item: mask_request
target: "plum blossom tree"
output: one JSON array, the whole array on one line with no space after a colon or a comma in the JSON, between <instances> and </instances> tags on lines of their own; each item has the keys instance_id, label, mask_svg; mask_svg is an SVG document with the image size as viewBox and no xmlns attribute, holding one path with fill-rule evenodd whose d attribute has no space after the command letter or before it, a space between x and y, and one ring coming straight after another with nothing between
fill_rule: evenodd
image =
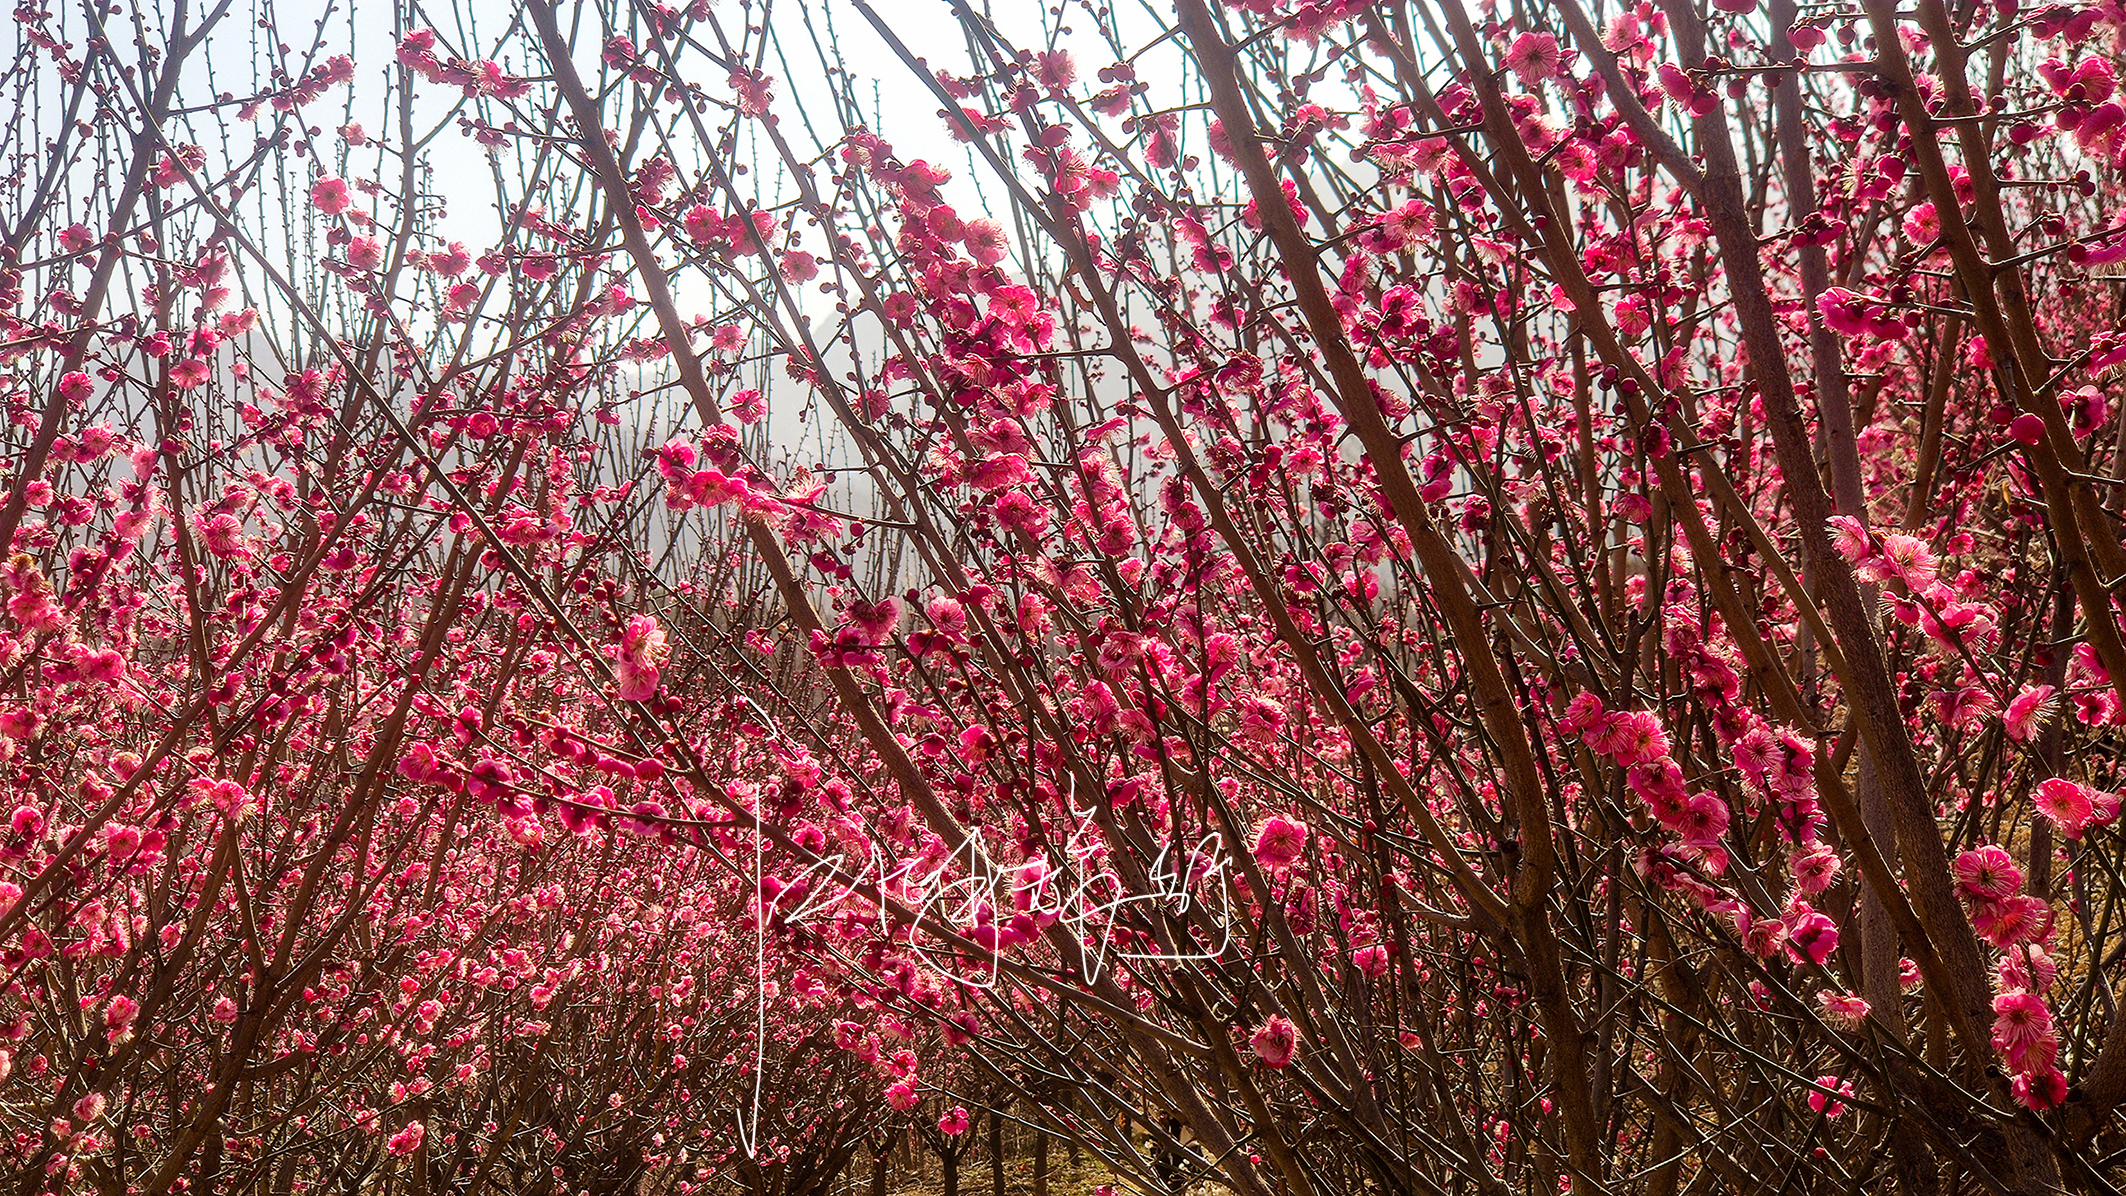
<instances>
[{"instance_id":1,"label":"plum blossom tree","mask_svg":"<svg viewBox=\"0 0 2126 1196\"><path fill-rule=\"evenodd\" d=\"M24 1192L311 1184L338 1158L361 1187L815 1191L877 1124L912 1124L957 1152L1003 1106L1151 1188L1181 1135L1237 1194L1741 1190L2112 1190L2126 1146L2117 730L2126 713L2121 161L2118 4L1428 3L1283 0L933 10L949 51L868 0L798 6L528 2L507 21L398 5L378 103L327 21L307 49L273 41L248 93L192 94L230 9L17 14L21 166L0 232L7 473L0 741L15 803L0 840L0 1145ZM435 174L434 138L455 128L490 162L497 226L468 241ZM866 99L854 46L918 109Z\"/></svg>"},{"instance_id":2,"label":"plum blossom tree","mask_svg":"<svg viewBox=\"0 0 2126 1196\"><path fill-rule=\"evenodd\" d=\"M376 1190L686 1190L744 1163L772 1164L811 1144L835 1158L848 1094L826 1085L860 1066L818 1048L836 997L762 941L755 889L664 771L678 704L658 690L669 630L726 647L686 656L689 670L735 665L771 689L783 680L726 652L736 620L633 609L642 540L616 533L641 503L636 446L618 440L613 370L630 359L609 289L591 303L564 286L509 293L515 250L473 255L441 237L418 151L339 129L335 172L305 184L323 132L304 123L353 75L347 56L280 47L250 96L195 96L198 61L231 8L181 5L74 17L23 9L11 82L27 102L15 134L43 145L42 165L8 189L5 365L8 412L0 753L9 778L0 842L0 1110L8 1184L22 1191ZM697 1110L728 1109L802 1043L813 1101L788 1084L776 1123L733 1129ZM718 786L786 773L739 742L717 759ZM258 131L257 145L219 155L189 140L199 122ZM711 550L688 557L707 593L750 584ZM388 190L353 162L367 148L402 168ZM477 72L493 95L525 94L491 62ZM390 102L408 105L419 59L394 73ZM543 285L561 256L531 255L520 278ZM108 141L78 116L89 111L127 137ZM323 253L289 249L316 230Z\"/></svg>"}]
</instances>

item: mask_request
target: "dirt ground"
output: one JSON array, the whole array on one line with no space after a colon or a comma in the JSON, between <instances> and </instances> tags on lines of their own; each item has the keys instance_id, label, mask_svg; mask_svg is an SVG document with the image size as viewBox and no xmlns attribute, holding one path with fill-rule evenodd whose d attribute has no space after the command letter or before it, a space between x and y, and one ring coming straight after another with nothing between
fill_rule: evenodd
<instances>
[{"instance_id":1,"label":"dirt ground","mask_svg":"<svg viewBox=\"0 0 2126 1196\"><path fill-rule=\"evenodd\" d=\"M1126 1180L1089 1157L1082 1158L1077 1168L1072 1168L1067 1149L1052 1148L1049 1161L1048 1196L1091 1196L1103 1185L1112 1185L1117 1196L1160 1196L1156 1193L1140 1192ZM892 1196L942 1196L944 1188L940 1168L935 1159L930 1159L920 1174L896 1171L890 1189ZM994 1196L988 1155L977 1151L962 1163L960 1171L960 1196ZM1032 1157L1005 1157L1005 1196L1032 1196L1034 1191ZM1187 1196L1231 1196L1230 1191L1220 1184L1202 1180L1189 1186Z\"/></svg>"}]
</instances>

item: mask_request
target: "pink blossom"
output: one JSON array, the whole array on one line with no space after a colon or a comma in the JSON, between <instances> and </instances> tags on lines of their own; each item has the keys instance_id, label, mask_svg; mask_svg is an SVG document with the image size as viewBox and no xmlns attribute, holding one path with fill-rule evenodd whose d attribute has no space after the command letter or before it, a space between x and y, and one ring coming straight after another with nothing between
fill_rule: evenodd
<instances>
[{"instance_id":1,"label":"pink blossom","mask_svg":"<svg viewBox=\"0 0 2126 1196\"><path fill-rule=\"evenodd\" d=\"M1047 529L1049 522L1048 511L1037 504L1033 497L1019 490L1011 490L998 495L994 503L993 512L997 522L1003 526L1033 539L1038 539Z\"/></svg>"},{"instance_id":2,"label":"pink blossom","mask_svg":"<svg viewBox=\"0 0 2126 1196\"><path fill-rule=\"evenodd\" d=\"M701 245L720 244L729 240L725 221L719 214L706 206L696 205L687 211L682 218L681 223L689 238Z\"/></svg>"},{"instance_id":3,"label":"pink blossom","mask_svg":"<svg viewBox=\"0 0 2126 1196\"><path fill-rule=\"evenodd\" d=\"M107 1030L116 1038L128 1033L140 1010L138 1002L127 996L121 994L112 997L106 1006L104 1019Z\"/></svg>"},{"instance_id":4,"label":"pink blossom","mask_svg":"<svg viewBox=\"0 0 2126 1196\"><path fill-rule=\"evenodd\" d=\"M1077 67L1073 57L1068 50L1059 49L1040 52L1036 55L1039 76L1043 86L1051 90L1063 90L1077 80Z\"/></svg>"},{"instance_id":5,"label":"pink blossom","mask_svg":"<svg viewBox=\"0 0 2126 1196\"><path fill-rule=\"evenodd\" d=\"M1279 815L1272 815L1259 825L1251 853L1260 866L1271 869L1289 868L1301 858L1308 838L1308 828L1299 821Z\"/></svg>"},{"instance_id":6,"label":"pink blossom","mask_svg":"<svg viewBox=\"0 0 2126 1196\"><path fill-rule=\"evenodd\" d=\"M737 107L742 114L751 117L760 117L767 113L772 97L771 87L774 82L774 77L750 70L740 70L729 75L729 84L737 94Z\"/></svg>"},{"instance_id":7,"label":"pink blossom","mask_svg":"<svg viewBox=\"0 0 2126 1196\"><path fill-rule=\"evenodd\" d=\"M1650 763L1669 755L1669 740L1656 715L1649 711L1612 711L1599 727L1590 730L1586 736L1587 745L1598 753L1610 757L1620 764L1629 765Z\"/></svg>"},{"instance_id":8,"label":"pink blossom","mask_svg":"<svg viewBox=\"0 0 2126 1196\"><path fill-rule=\"evenodd\" d=\"M2013 1062L2034 1045L2054 1035L2052 1014L2040 996L2027 991L2012 990L2000 994L1994 999L1993 1007L1996 1017L1992 1032L1992 1044Z\"/></svg>"},{"instance_id":9,"label":"pink blossom","mask_svg":"<svg viewBox=\"0 0 2126 1196\"><path fill-rule=\"evenodd\" d=\"M947 594L936 594L925 602L925 614L933 626L947 635L958 636L964 633L968 624L968 615L965 604L957 598Z\"/></svg>"},{"instance_id":10,"label":"pink blossom","mask_svg":"<svg viewBox=\"0 0 2126 1196\"><path fill-rule=\"evenodd\" d=\"M1245 694L1240 697L1241 731L1251 742L1268 745L1277 743L1288 721L1284 710L1274 701L1252 694Z\"/></svg>"},{"instance_id":11,"label":"pink blossom","mask_svg":"<svg viewBox=\"0 0 2126 1196\"><path fill-rule=\"evenodd\" d=\"M1973 904L1972 915L1973 925L1980 936L1995 946L2004 948L2017 943L2045 941L2051 934L2055 916L2051 906L2040 898L2024 894L2009 897L1996 901L1979 901Z\"/></svg>"},{"instance_id":12,"label":"pink blossom","mask_svg":"<svg viewBox=\"0 0 2126 1196\"><path fill-rule=\"evenodd\" d=\"M1844 287L1830 287L1818 299L1818 309L1826 326L1841 336L1851 338L1862 336L1869 331L1870 326L1868 301L1862 296Z\"/></svg>"},{"instance_id":13,"label":"pink blossom","mask_svg":"<svg viewBox=\"0 0 2126 1196\"><path fill-rule=\"evenodd\" d=\"M1830 1096L1822 1090L1826 1089L1848 1096L1854 1095L1850 1082L1841 1081L1834 1074L1816 1077L1807 1099L1810 1109L1829 1118L1839 1117L1846 1109L1844 1103Z\"/></svg>"},{"instance_id":14,"label":"pink blossom","mask_svg":"<svg viewBox=\"0 0 2126 1196\"><path fill-rule=\"evenodd\" d=\"M1258 1059L1271 1068L1280 1069L1289 1065L1297 1054L1299 1043L1298 1029L1290 1020L1280 1016L1271 1016L1250 1037L1251 1046Z\"/></svg>"},{"instance_id":15,"label":"pink blossom","mask_svg":"<svg viewBox=\"0 0 2126 1196\"><path fill-rule=\"evenodd\" d=\"M169 375L172 382L177 388L184 390L194 389L203 385L210 380L212 375L211 368L204 360L195 357L185 359L170 368Z\"/></svg>"},{"instance_id":16,"label":"pink blossom","mask_svg":"<svg viewBox=\"0 0 2126 1196\"><path fill-rule=\"evenodd\" d=\"M1797 848L1790 856L1790 868L1797 888L1806 893L1817 894L1826 890L1839 874L1842 863L1835 851L1828 845L1820 842Z\"/></svg>"},{"instance_id":17,"label":"pink blossom","mask_svg":"<svg viewBox=\"0 0 2126 1196\"><path fill-rule=\"evenodd\" d=\"M1789 932L1787 947L1797 958L1806 957L1810 962L1819 966L1823 965L1837 946L1839 939L1838 927L1828 916L1802 904L1785 919Z\"/></svg>"},{"instance_id":18,"label":"pink blossom","mask_svg":"<svg viewBox=\"0 0 2126 1196\"><path fill-rule=\"evenodd\" d=\"M999 491L1029 481L1032 475L1026 458L1020 453L1010 453L978 462L968 470L968 482L977 490L985 492Z\"/></svg>"},{"instance_id":19,"label":"pink blossom","mask_svg":"<svg viewBox=\"0 0 2126 1196\"><path fill-rule=\"evenodd\" d=\"M1583 692L1576 695L1568 702L1564 713L1559 720L1561 728L1567 732L1583 733L1603 718L1605 712L1602 700L1592 692Z\"/></svg>"},{"instance_id":20,"label":"pink blossom","mask_svg":"<svg viewBox=\"0 0 2126 1196\"><path fill-rule=\"evenodd\" d=\"M1701 848L1715 846L1728 829L1730 814L1727 804L1716 796L1708 793L1701 793L1690 798L1681 817L1673 827L1687 845Z\"/></svg>"},{"instance_id":21,"label":"pink blossom","mask_svg":"<svg viewBox=\"0 0 2126 1196\"><path fill-rule=\"evenodd\" d=\"M315 181L310 193L313 204L321 211L329 215L337 215L346 211L351 201L351 193L347 182L335 176L325 176Z\"/></svg>"},{"instance_id":22,"label":"pink blossom","mask_svg":"<svg viewBox=\"0 0 2126 1196\"><path fill-rule=\"evenodd\" d=\"M225 779L217 781L195 781L192 787L194 792L203 795L212 807L233 822L242 822L256 803L243 786L232 780Z\"/></svg>"},{"instance_id":23,"label":"pink blossom","mask_svg":"<svg viewBox=\"0 0 2126 1196\"><path fill-rule=\"evenodd\" d=\"M849 629L857 643L868 646L883 644L892 636L899 625L902 613L902 605L900 599L888 597L876 603L859 600L851 603L847 612Z\"/></svg>"},{"instance_id":24,"label":"pink blossom","mask_svg":"<svg viewBox=\"0 0 2126 1196\"><path fill-rule=\"evenodd\" d=\"M887 1102L896 1112L906 1112L916 1107L920 1100L911 1081L904 1079L889 1086L886 1091Z\"/></svg>"},{"instance_id":25,"label":"pink blossom","mask_svg":"<svg viewBox=\"0 0 2126 1196\"><path fill-rule=\"evenodd\" d=\"M2017 1102L2027 1108L2038 1111L2054 1108L2064 1102L2069 1092L2069 1086L2065 1076L2053 1065L2042 1070L2016 1075L2011 1082L2012 1095Z\"/></svg>"},{"instance_id":26,"label":"pink blossom","mask_svg":"<svg viewBox=\"0 0 2126 1196\"><path fill-rule=\"evenodd\" d=\"M1670 826L1680 824L1689 814L1690 799L1680 767L1670 758L1663 756L1652 762L1632 766L1626 773L1626 784L1648 807L1657 819Z\"/></svg>"},{"instance_id":27,"label":"pink blossom","mask_svg":"<svg viewBox=\"0 0 2126 1196\"><path fill-rule=\"evenodd\" d=\"M1431 242L1436 230L1433 208L1422 201L1413 199L1405 202L1382 217L1376 228L1384 248L1391 251Z\"/></svg>"},{"instance_id":28,"label":"pink blossom","mask_svg":"<svg viewBox=\"0 0 2126 1196\"><path fill-rule=\"evenodd\" d=\"M1873 555L1872 541L1866 527L1856 518L1841 515L1831 517L1828 521L1834 549L1850 563L1858 564Z\"/></svg>"},{"instance_id":29,"label":"pink blossom","mask_svg":"<svg viewBox=\"0 0 2126 1196\"><path fill-rule=\"evenodd\" d=\"M62 399L71 405L77 405L87 400L93 391L93 381L87 373L80 371L71 371L61 376L58 385L58 392Z\"/></svg>"},{"instance_id":30,"label":"pink blossom","mask_svg":"<svg viewBox=\"0 0 2126 1196\"><path fill-rule=\"evenodd\" d=\"M2020 891L2025 878L2011 855L2001 846L1985 845L1960 854L1951 868L1961 889L1968 895L1986 901L1997 901Z\"/></svg>"},{"instance_id":31,"label":"pink blossom","mask_svg":"<svg viewBox=\"0 0 2126 1196\"><path fill-rule=\"evenodd\" d=\"M616 693L621 700L634 702L647 701L656 694L661 681L661 671L656 667L623 660L615 665Z\"/></svg>"},{"instance_id":32,"label":"pink blossom","mask_svg":"<svg viewBox=\"0 0 2126 1196\"><path fill-rule=\"evenodd\" d=\"M2067 839L2078 839L2096 816L2097 806L2090 786L2059 777L2042 780L2033 792L2033 800L2039 812L2054 824Z\"/></svg>"},{"instance_id":33,"label":"pink blossom","mask_svg":"<svg viewBox=\"0 0 2126 1196\"><path fill-rule=\"evenodd\" d=\"M1880 550L1881 565L1877 571L1879 580L1899 580L1914 591L1923 591L1937 579L1938 559L1925 542L1913 536L1898 533L1885 537Z\"/></svg>"},{"instance_id":34,"label":"pink blossom","mask_svg":"<svg viewBox=\"0 0 2126 1196\"><path fill-rule=\"evenodd\" d=\"M413 1120L390 1138L387 1143L387 1149L390 1154L396 1156L408 1155L420 1148L425 1135L425 1127L421 1121Z\"/></svg>"},{"instance_id":35,"label":"pink blossom","mask_svg":"<svg viewBox=\"0 0 2126 1196\"><path fill-rule=\"evenodd\" d=\"M982 218L966 222L963 242L970 256L983 265L994 265L1002 260L1006 254L1008 243L1004 230L1000 224L992 220Z\"/></svg>"},{"instance_id":36,"label":"pink blossom","mask_svg":"<svg viewBox=\"0 0 2126 1196\"><path fill-rule=\"evenodd\" d=\"M1819 1004L1827 1021L1849 1031L1858 1030L1870 1011L1870 1004L1863 998L1855 994L1826 991L1819 995Z\"/></svg>"},{"instance_id":37,"label":"pink blossom","mask_svg":"<svg viewBox=\"0 0 2126 1196\"><path fill-rule=\"evenodd\" d=\"M141 829L111 822L104 827L105 854L110 866L115 869L128 863L140 850L143 840Z\"/></svg>"},{"instance_id":38,"label":"pink blossom","mask_svg":"<svg viewBox=\"0 0 2126 1196\"><path fill-rule=\"evenodd\" d=\"M1523 32L1509 47L1502 64L1514 72L1524 86L1533 87L1556 74L1563 59L1555 36L1547 32Z\"/></svg>"},{"instance_id":39,"label":"pink blossom","mask_svg":"<svg viewBox=\"0 0 2126 1196\"><path fill-rule=\"evenodd\" d=\"M1935 207L1932 203L1924 203L1914 207L1905 217L1902 228L1907 238L1917 246L1928 246L1941 236L1941 226Z\"/></svg>"},{"instance_id":40,"label":"pink blossom","mask_svg":"<svg viewBox=\"0 0 2126 1196\"><path fill-rule=\"evenodd\" d=\"M2023 989L2038 993L2047 992L2057 978L2057 964L2043 947L2026 943L2006 950L1996 967L1995 973L2001 989Z\"/></svg>"},{"instance_id":41,"label":"pink blossom","mask_svg":"<svg viewBox=\"0 0 2126 1196\"><path fill-rule=\"evenodd\" d=\"M654 616L640 614L629 617L618 646L619 659L641 666L654 666L663 663L668 651L666 634Z\"/></svg>"},{"instance_id":42,"label":"pink blossom","mask_svg":"<svg viewBox=\"0 0 2126 1196\"><path fill-rule=\"evenodd\" d=\"M1758 958L1769 959L1785 945L1788 933L1786 924L1779 919L1755 919L1741 935L1745 948Z\"/></svg>"},{"instance_id":43,"label":"pink blossom","mask_svg":"<svg viewBox=\"0 0 2126 1196\"><path fill-rule=\"evenodd\" d=\"M941 1116L937 1124L940 1131L949 1136L956 1136L967 1131L970 1125L970 1115L964 1107L954 1106Z\"/></svg>"}]
</instances>

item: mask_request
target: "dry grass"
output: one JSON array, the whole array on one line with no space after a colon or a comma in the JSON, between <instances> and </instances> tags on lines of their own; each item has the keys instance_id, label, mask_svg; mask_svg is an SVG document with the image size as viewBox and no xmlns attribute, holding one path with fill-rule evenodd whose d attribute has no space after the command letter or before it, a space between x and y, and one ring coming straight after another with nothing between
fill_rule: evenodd
<instances>
[{"instance_id":1,"label":"dry grass","mask_svg":"<svg viewBox=\"0 0 2126 1196\"><path fill-rule=\"evenodd\" d=\"M1105 1165L1087 1156L1073 1169L1067 1150L1058 1146L1050 1150L1047 1196L1092 1196L1100 1186L1113 1186L1117 1196L1161 1196L1156 1192L1142 1192L1132 1181L1109 1170ZM934 1158L927 1161L918 1175L897 1170L889 1189L893 1196L942 1196L944 1189L940 1166ZM960 1196L995 1196L988 1155L978 1148L961 1162L959 1181ZM1004 1163L1004 1196L1032 1196L1035 1190L1031 1154L1007 1154ZM1189 1186L1186 1196L1232 1196L1227 1188L1212 1181L1199 1181Z\"/></svg>"}]
</instances>

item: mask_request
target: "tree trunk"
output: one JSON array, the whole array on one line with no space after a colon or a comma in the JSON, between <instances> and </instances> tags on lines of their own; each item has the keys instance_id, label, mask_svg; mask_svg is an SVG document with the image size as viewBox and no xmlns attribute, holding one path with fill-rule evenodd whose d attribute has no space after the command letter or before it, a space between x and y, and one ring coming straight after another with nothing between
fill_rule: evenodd
<instances>
[{"instance_id":1,"label":"tree trunk","mask_svg":"<svg viewBox=\"0 0 2126 1196\"><path fill-rule=\"evenodd\" d=\"M1033 1148L1032 1169L1032 1196L1048 1196L1048 1163L1049 1141L1048 1135L1044 1132L1036 1134Z\"/></svg>"},{"instance_id":2,"label":"tree trunk","mask_svg":"<svg viewBox=\"0 0 2126 1196\"><path fill-rule=\"evenodd\" d=\"M1081 1163L1081 1148L1079 1139L1080 1131L1072 1133L1067 1139L1069 1164L1073 1178ZM1066 1088L1062 1095L1063 1108L1074 1115L1082 1115L1083 1103L1080 1098L1081 1094L1076 1089Z\"/></svg>"},{"instance_id":3,"label":"tree trunk","mask_svg":"<svg viewBox=\"0 0 2126 1196\"><path fill-rule=\"evenodd\" d=\"M940 1152L939 1156L941 1164L943 1183L943 1196L959 1196L959 1167L960 1157L958 1152Z\"/></svg>"},{"instance_id":4,"label":"tree trunk","mask_svg":"<svg viewBox=\"0 0 2126 1196\"><path fill-rule=\"evenodd\" d=\"M1003 1118L1000 1112L992 1110L989 1114L988 1143L992 1185L992 1196L1006 1196L1006 1182L1002 1134Z\"/></svg>"},{"instance_id":5,"label":"tree trunk","mask_svg":"<svg viewBox=\"0 0 2126 1196\"><path fill-rule=\"evenodd\" d=\"M220 1176L223 1137L217 1124L206 1140L200 1171L200 1178L194 1189L198 1196L214 1196Z\"/></svg>"}]
</instances>

